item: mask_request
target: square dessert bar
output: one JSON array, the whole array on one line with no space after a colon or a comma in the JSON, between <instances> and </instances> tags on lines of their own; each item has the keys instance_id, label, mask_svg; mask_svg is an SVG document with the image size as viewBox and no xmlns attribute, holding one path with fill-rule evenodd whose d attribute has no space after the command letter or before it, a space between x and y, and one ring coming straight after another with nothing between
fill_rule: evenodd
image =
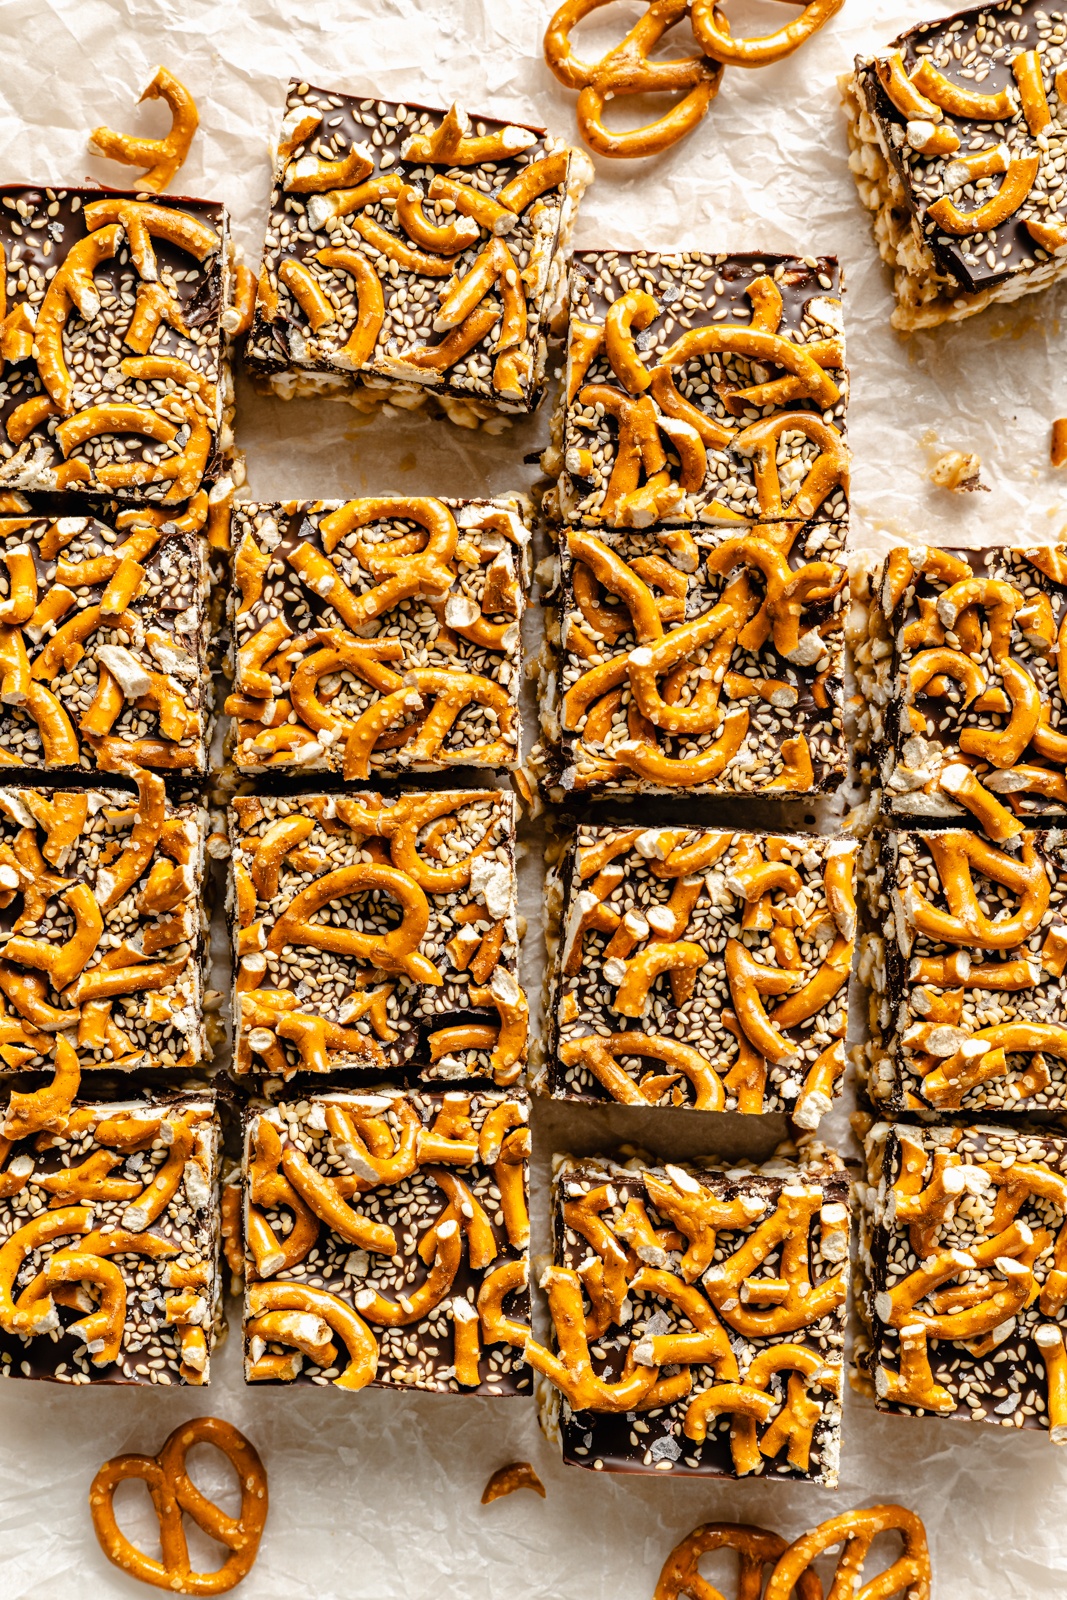
<instances>
[{"instance_id":1,"label":"square dessert bar","mask_svg":"<svg viewBox=\"0 0 1067 1600\"><path fill-rule=\"evenodd\" d=\"M519 1094L376 1090L372 1093L325 1093L248 1114L244 1163L244 1230L246 1246L245 1372L248 1383L308 1383L357 1390L367 1386L485 1395L529 1394L532 1380L521 1355L529 1332L527 1171L529 1103Z\"/></svg>"},{"instance_id":2,"label":"square dessert bar","mask_svg":"<svg viewBox=\"0 0 1067 1600\"><path fill-rule=\"evenodd\" d=\"M210 586L207 546L189 515L172 522L162 509L123 510L119 501L93 502L68 496L26 500L24 515L0 516L0 672L0 760L5 767L112 772L148 768L198 776L207 770L211 693L205 622Z\"/></svg>"},{"instance_id":3,"label":"square dessert bar","mask_svg":"<svg viewBox=\"0 0 1067 1600\"><path fill-rule=\"evenodd\" d=\"M218 1191L220 1129L213 1095L197 1093L105 1104L76 1103L63 1115L42 1120L32 1095L12 1094L0 1127L0 1377L45 1379L73 1384L201 1385L208 1382L211 1349L221 1322Z\"/></svg>"},{"instance_id":4,"label":"square dessert bar","mask_svg":"<svg viewBox=\"0 0 1067 1600\"><path fill-rule=\"evenodd\" d=\"M878 1410L891 1413L988 1422L1009 1428L1046 1429L1056 1444L1067 1443L1067 1139L1046 1129L975 1125L923 1128L879 1123L867 1137L868 1183L864 1191L858 1297L868 1336L857 1342L856 1361L860 1385L874 1388Z\"/></svg>"},{"instance_id":5,"label":"square dessert bar","mask_svg":"<svg viewBox=\"0 0 1067 1600\"><path fill-rule=\"evenodd\" d=\"M234 577L230 622L234 643L235 687L225 706L233 718L232 757L240 770L339 771L347 780L473 766L496 768L517 763L520 752L521 621L528 581L529 507L520 495L466 501L386 496L355 500L238 504L233 513Z\"/></svg>"},{"instance_id":6,"label":"square dessert bar","mask_svg":"<svg viewBox=\"0 0 1067 1600\"><path fill-rule=\"evenodd\" d=\"M284 397L324 393L369 410L385 401L409 410L433 397L452 420L468 428L504 413L531 413L543 397L549 329L561 316L567 252L580 198L593 173L588 157L539 130L479 117L476 124L455 105L447 112L350 96L292 81L289 88L277 152L256 314L246 353L250 369L267 388Z\"/></svg>"},{"instance_id":7,"label":"square dessert bar","mask_svg":"<svg viewBox=\"0 0 1067 1600\"><path fill-rule=\"evenodd\" d=\"M559 480L554 509L561 522L609 530L675 522L724 523L847 518L848 456L843 437L848 390L839 270L836 258L576 251L570 274L568 360L545 469Z\"/></svg>"},{"instance_id":8,"label":"square dessert bar","mask_svg":"<svg viewBox=\"0 0 1067 1600\"><path fill-rule=\"evenodd\" d=\"M1067 127L1067 8L1041 0L1001 0L911 28L875 57L856 59L855 71L841 80L851 151L850 163L864 204L872 212L875 236L882 257L892 269L897 303L891 323L903 332L969 317L994 301L1009 301L1044 288L1067 272L1067 189L1063 171Z\"/></svg>"},{"instance_id":9,"label":"square dessert bar","mask_svg":"<svg viewBox=\"0 0 1067 1600\"><path fill-rule=\"evenodd\" d=\"M1059 652L1067 638L1067 545L958 551L922 547L894 549L882 563L855 577L856 607L851 619L858 676L866 704L862 735L878 777L881 809L891 816L958 818L971 814L993 840L1003 843L1024 831L1019 815L1067 811L1067 662L1060 664Z\"/></svg>"},{"instance_id":10,"label":"square dessert bar","mask_svg":"<svg viewBox=\"0 0 1067 1600\"><path fill-rule=\"evenodd\" d=\"M77 490L170 504L184 501L221 474L223 453L230 448L233 400L223 319L234 288L227 215L222 205L200 200L106 190L9 185L0 187L0 245L8 286L0 331L0 487L35 492Z\"/></svg>"},{"instance_id":11,"label":"square dessert bar","mask_svg":"<svg viewBox=\"0 0 1067 1600\"><path fill-rule=\"evenodd\" d=\"M515 797L505 791L408 792L390 800L372 792L280 798L238 797L230 809L232 883L230 904L236 970L234 1004L236 1071L288 1078L294 1071L327 1073L348 1069L397 1072L414 1061L423 1079L489 1078L506 1086L520 1077L526 1052L527 1003L517 980L518 942L515 902Z\"/></svg>"},{"instance_id":12,"label":"square dessert bar","mask_svg":"<svg viewBox=\"0 0 1067 1600\"><path fill-rule=\"evenodd\" d=\"M873 1102L888 1111L1062 1111L1067 1109L1067 914L1067 838L1060 829L1025 832L1007 847L995 847L975 832L949 829L925 832L887 832L867 840L860 874L867 902L870 929L861 936L860 978L869 986L870 1042L861 1048L869 1060L868 1091Z\"/></svg>"},{"instance_id":13,"label":"square dessert bar","mask_svg":"<svg viewBox=\"0 0 1067 1600\"><path fill-rule=\"evenodd\" d=\"M550 1047L545 1087L556 1098L759 1113L786 1110L800 1128L815 1129L840 1088L855 924L854 871L858 846L845 839L670 829L581 826L548 884L553 958L549 993Z\"/></svg>"},{"instance_id":14,"label":"square dessert bar","mask_svg":"<svg viewBox=\"0 0 1067 1600\"><path fill-rule=\"evenodd\" d=\"M526 1359L554 1388L545 1387L541 1425L561 1446L564 1463L598 1470L731 1478L754 1475L837 1485L841 1428L841 1387L850 1219L850 1182L837 1155L815 1147L798 1163L784 1159L727 1166L711 1159L699 1166L653 1165L653 1158L557 1157L553 1185L553 1263L543 1275L554 1331L553 1351L529 1340Z\"/></svg>"},{"instance_id":15,"label":"square dessert bar","mask_svg":"<svg viewBox=\"0 0 1067 1600\"><path fill-rule=\"evenodd\" d=\"M75 1042L83 1066L128 1070L145 1067L189 1068L210 1056L203 1014L205 949L203 894L206 812L196 804L169 802L161 776L142 773L137 791L0 787L0 1061L8 1071L45 1070L58 1037Z\"/></svg>"},{"instance_id":16,"label":"square dessert bar","mask_svg":"<svg viewBox=\"0 0 1067 1600\"><path fill-rule=\"evenodd\" d=\"M840 560L844 524L768 524L731 535L689 528L616 535L576 528L561 529L558 574L548 625L541 698L544 745L537 759L554 799L571 792L811 795L835 790L845 775L847 758L842 721L847 570Z\"/></svg>"}]
</instances>

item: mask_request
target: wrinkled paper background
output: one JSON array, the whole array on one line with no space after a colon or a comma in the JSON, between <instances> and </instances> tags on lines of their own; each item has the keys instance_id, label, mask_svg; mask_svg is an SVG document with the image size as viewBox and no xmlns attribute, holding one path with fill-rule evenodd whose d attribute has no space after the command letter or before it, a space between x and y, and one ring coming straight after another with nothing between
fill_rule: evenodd
<instances>
[{"instance_id":1,"label":"wrinkled paper background","mask_svg":"<svg viewBox=\"0 0 1067 1600\"><path fill-rule=\"evenodd\" d=\"M7 1600L131 1597L145 1590L106 1563L91 1533L86 1492L97 1465L119 1450L155 1450L179 1420L206 1410L246 1429L267 1460L272 1506L259 1560L240 1592L248 1600L455 1597L459 1600L650 1600L660 1565L674 1542L706 1518L749 1520L794 1535L850 1506L899 1499L926 1517L940 1600L1037 1600L1062 1594L1067 1558L1062 1509L1067 1463L1040 1435L929 1420L879 1419L867 1403L847 1395L841 1490L604 1476L562 1468L539 1432L530 1403L303 1389L244 1390L236 1337L216 1357L211 1391L78 1390L10 1382L0 1387L0 1596ZM834 79L852 59L941 7L938 0L847 0L846 9L798 56L762 72L727 71L719 98L696 133L655 162L601 166L578 225L579 245L838 252L847 268L855 545L883 546L900 538L964 544L1048 541L1063 527L1062 484L1047 465L1049 422L1067 408L1067 381L1055 353L1067 287L905 343L889 331L890 291L849 175ZM290 7L264 0L4 0L0 5L0 180L125 182L124 170L87 155L84 138L95 124L155 132L167 126L164 108L133 103L159 61L195 93L202 125L177 187L225 200L250 261L257 263L269 186L268 152L290 74L342 90L466 107L574 133L573 99L543 67L540 46L549 0L307 0ZM521 462L547 438L546 412L497 439L476 436L429 419L364 419L340 404L262 400L241 384L238 432L256 497L322 496L377 491L482 494L531 483L536 469ZM535 1249L546 1241L544 1187L549 1151L641 1139L669 1153L769 1151L781 1126L699 1113L571 1110L537 1107ZM991 493L957 497L932 489L923 477L939 446L978 450ZM527 976L536 991L541 959L540 833L530 830L523 872ZM545 1502L525 1492L483 1509L478 1501L489 1472L516 1457L533 1460L549 1491ZM150 1531L147 1499L128 1487L119 1503L131 1533ZM848 1142L847 1105L824 1124L823 1135ZM223 1482L207 1452L197 1475L207 1487ZM761 5L764 27L783 21L781 7ZM632 7L618 5L607 18L613 33ZM607 34L595 21L582 34L594 45ZM526 620L532 651L540 618Z\"/></svg>"}]
</instances>

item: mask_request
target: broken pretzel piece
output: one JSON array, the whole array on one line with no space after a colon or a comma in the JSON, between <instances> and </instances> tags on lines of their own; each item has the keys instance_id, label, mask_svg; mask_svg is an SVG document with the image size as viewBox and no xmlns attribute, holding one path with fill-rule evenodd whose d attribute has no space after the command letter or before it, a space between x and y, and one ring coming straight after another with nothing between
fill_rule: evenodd
<instances>
[{"instance_id":1,"label":"broken pretzel piece","mask_svg":"<svg viewBox=\"0 0 1067 1600\"><path fill-rule=\"evenodd\" d=\"M163 99L172 112L172 127L165 137L156 139L118 133L106 127L96 128L88 138L91 153L128 165L148 168L138 180L138 189L159 193L166 189L185 160L198 125L198 115L194 100L186 87L164 67L160 65L140 97L140 104L149 99Z\"/></svg>"},{"instance_id":2,"label":"broken pretzel piece","mask_svg":"<svg viewBox=\"0 0 1067 1600\"><path fill-rule=\"evenodd\" d=\"M522 1489L530 1489L539 1495L542 1499L546 1498L546 1491L542 1482L530 1463L519 1460L494 1471L487 1482L480 1501L484 1505Z\"/></svg>"}]
</instances>

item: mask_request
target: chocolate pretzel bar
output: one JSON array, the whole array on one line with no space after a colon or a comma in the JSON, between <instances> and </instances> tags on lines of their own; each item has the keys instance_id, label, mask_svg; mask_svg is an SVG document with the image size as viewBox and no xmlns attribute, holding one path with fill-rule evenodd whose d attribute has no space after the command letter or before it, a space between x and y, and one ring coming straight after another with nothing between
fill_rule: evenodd
<instances>
[{"instance_id":1,"label":"chocolate pretzel bar","mask_svg":"<svg viewBox=\"0 0 1067 1600\"><path fill-rule=\"evenodd\" d=\"M234 576L230 623L234 641L235 684L225 708L234 718L231 755L241 771L287 770L338 771L347 779L364 780L398 772L447 770L463 764L490 768L512 765L519 757L520 630L528 580L529 510L521 496L459 501L422 497L384 496L357 500L238 504L233 516Z\"/></svg>"},{"instance_id":2,"label":"chocolate pretzel bar","mask_svg":"<svg viewBox=\"0 0 1067 1600\"><path fill-rule=\"evenodd\" d=\"M659 1165L637 1157L623 1163L604 1157L557 1157L553 1185L553 1263L540 1282L548 1297L555 1338L552 1351L530 1339L526 1358L555 1388L545 1386L541 1425L561 1446L564 1463L604 1471L702 1477L798 1479L833 1487L837 1482L841 1426L841 1382L849 1233L849 1179L837 1155L814 1146L800 1164L778 1158L762 1168L743 1161L727 1168L712 1159L699 1166Z\"/></svg>"},{"instance_id":3,"label":"chocolate pretzel bar","mask_svg":"<svg viewBox=\"0 0 1067 1600\"><path fill-rule=\"evenodd\" d=\"M74 1103L66 1115L42 1126L29 1112L25 1096L12 1095L0 1128L0 1377L45 1379L72 1384L200 1385L208 1383L211 1349L221 1321L218 1194L219 1124L212 1094L200 1093L107 1104Z\"/></svg>"},{"instance_id":4,"label":"chocolate pretzel bar","mask_svg":"<svg viewBox=\"0 0 1067 1600\"><path fill-rule=\"evenodd\" d=\"M137 791L0 787L0 1060L9 1071L45 1070L58 1037L75 1038L82 1065L127 1070L144 1067L189 1068L210 1055L204 1021L203 870L207 815L197 804L169 802L161 776L142 772Z\"/></svg>"},{"instance_id":5,"label":"chocolate pretzel bar","mask_svg":"<svg viewBox=\"0 0 1067 1600\"><path fill-rule=\"evenodd\" d=\"M230 449L233 397L224 322L235 288L227 214L222 206L207 201L106 190L9 185L0 187L0 245L8 289L0 304L0 488L39 492L70 490L166 504L183 503L221 475L224 453Z\"/></svg>"},{"instance_id":6,"label":"chocolate pretzel bar","mask_svg":"<svg viewBox=\"0 0 1067 1600\"><path fill-rule=\"evenodd\" d=\"M374 1093L327 1093L248 1114L244 1163L244 1227L246 1246L245 1373L248 1383L311 1383L353 1391L369 1386L484 1395L529 1394L532 1381L521 1355L529 1331L527 1170L529 1106L522 1095L411 1092L375 1088Z\"/></svg>"},{"instance_id":7,"label":"chocolate pretzel bar","mask_svg":"<svg viewBox=\"0 0 1067 1600\"><path fill-rule=\"evenodd\" d=\"M0 672L0 764L8 768L113 772L144 768L194 775L206 772L211 696L205 622L210 583L206 540L199 535L207 507L191 508L175 520L157 509L123 510L119 502L93 502L66 496L26 499L22 516L0 516Z\"/></svg>"},{"instance_id":8,"label":"chocolate pretzel bar","mask_svg":"<svg viewBox=\"0 0 1067 1600\"><path fill-rule=\"evenodd\" d=\"M866 703L862 719L862 741L871 758L882 811L894 817L950 818L972 816L993 840L1002 843L1022 834L1025 817L1067 809L1067 546L959 551L924 547L894 549L883 561L855 574L852 629L857 673Z\"/></svg>"},{"instance_id":9,"label":"chocolate pretzel bar","mask_svg":"<svg viewBox=\"0 0 1067 1600\"><path fill-rule=\"evenodd\" d=\"M263 386L284 398L311 393L344 399L366 412L385 402L411 410L434 398L450 419L467 428L536 409L544 391L547 341L565 290L564 265L579 200L593 173L587 156L538 130L480 118L475 125L456 107L443 111L350 96L292 81L280 133L255 319L246 352L250 369Z\"/></svg>"},{"instance_id":10,"label":"chocolate pretzel bar","mask_svg":"<svg viewBox=\"0 0 1067 1600\"><path fill-rule=\"evenodd\" d=\"M235 800L230 810L236 1071L288 1078L294 1071L328 1073L344 1069L396 1072L414 1061L423 1080L486 1077L508 1086L520 1077L526 1049L527 1004L517 980L518 946L515 905L515 797L503 791L407 792L392 800L370 792Z\"/></svg>"},{"instance_id":11,"label":"chocolate pretzel bar","mask_svg":"<svg viewBox=\"0 0 1067 1600\"><path fill-rule=\"evenodd\" d=\"M549 883L553 963L550 993L550 1052L544 1087L556 1098L760 1113L786 1110L800 1128L815 1129L840 1088L855 921L853 878L857 846L848 840L675 829L581 826Z\"/></svg>"},{"instance_id":12,"label":"chocolate pretzel bar","mask_svg":"<svg viewBox=\"0 0 1067 1600\"><path fill-rule=\"evenodd\" d=\"M1001 0L907 30L876 56L856 59L855 72L840 79L852 155L850 161L863 203L872 212L875 237L883 260L892 268L897 305L890 320L904 333L971 316L993 302L1013 300L1046 287L1067 272L1067 194L1062 167L1067 129L1067 9L1041 0Z\"/></svg>"},{"instance_id":13,"label":"chocolate pretzel bar","mask_svg":"<svg viewBox=\"0 0 1067 1600\"><path fill-rule=\"evenodd\" d=\"M888 1111L1061 1111L1067 1108L1067 1012L1063 977L1067 962L1067 842L1061 830L1027 831L1001 848L970 831L947 829L935 832L889 832L866 842L861 873L870 921L861 939L860 975L870 988L870 1042L861 1048L869 1063L868 1091L873 1102Z\"/></svg>"},{"instance_id":14,"label":"chocolate pretzel bar","mask_svg":"<svg viewBox=\"0 0 1067 1600\"><path fill-rule=\"evenodd\" d=\"M547 507L560 522L607 531L675 523L721 524L846 519L849 457L843 439L849 380L845 363L840 275L836 258L577 251L570 272L568 365L543 467L559 484Z\"/></svg>"},{"instance_id":15,"label":"chocolate pretzel bar","mask_svg":"<svg viewBox=\"0 0 1067 1600\"><path fill-rule=\"evenodd\" d=\"M542 665L541 712L544 746L535 758L553 799L575 792L695 793L808 795L836 790L847 770L841 708L844 669L843 630L847 572L840 560L844 523L764 524L732 535L692 527L614 535L577 527L563 528Z\"/></svg>"},{"instance_id":16,"label":"chocolate pretzel bar","mask_svg":"<svg viewBox=\"0 0 1067 1600\"><path fill-rule=\"evenodd\" d=\"M867 1137L868 1184L865 1190L857 1299L868 1329L855 1351L860 1383L873 1390L879 1411L909 1416L933 1416L1048 1432L1053 1443L1067 1443L1067 1139L1047 1130L968 1125L942 1128L895 1127L879 1122Z\"/></svg>"}]
</instances>

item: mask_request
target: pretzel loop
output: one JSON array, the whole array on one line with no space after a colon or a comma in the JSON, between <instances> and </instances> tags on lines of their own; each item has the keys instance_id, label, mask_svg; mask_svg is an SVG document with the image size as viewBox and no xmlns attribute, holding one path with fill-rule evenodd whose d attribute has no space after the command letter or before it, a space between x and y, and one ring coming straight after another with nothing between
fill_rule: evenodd
<instances>
[{"instance_id":1,"label":"pretzel loop","mask_svg":"<svg viewBox=\"0 0 1067 1600\"><path fill-rule=\"evenodd\" d=\"M803 4L802 15L768 35L734 39L723 11L725 0L693 0L692 9L693 31L707 56L724 65L752 68L759 68L786 58L799 48L842 8L844 0L794 0L798 4Z\"/></svg>"}]
</instances>

